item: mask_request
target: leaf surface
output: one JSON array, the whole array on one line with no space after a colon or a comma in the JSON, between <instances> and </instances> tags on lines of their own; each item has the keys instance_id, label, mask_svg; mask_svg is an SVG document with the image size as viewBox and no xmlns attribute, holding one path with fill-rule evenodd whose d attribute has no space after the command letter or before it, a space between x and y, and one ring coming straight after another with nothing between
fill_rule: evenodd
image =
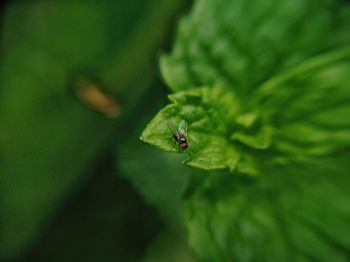
<instances>
[{"instance_id":1,"label":"leaf surface","mask_svg":"<svg viewBox=\"0 0 350 262\"><path fill-rule=\"evenodd\" d=\"M171 103L159 112L146 128L141 139L164 150L176 152L180 151L172 141L165 140L169 135L165 122L185 119L189 124L189 147L186 165L209 171L193 171L187 194L189 240L202 261L326 261L330 257L335 261L347 261L350 249L349 241L350 229L346 222L350 219L349 207L344 205L350 200L347 188L350 184L348 154L350 147L350 81L350 30L349 7L340 1L289 0L283 1L197 0L189 14L180 20L174 46L170 54L163 55L160 60L162 75L173 93L169 96Z\"/></svg>"}]
</instances>

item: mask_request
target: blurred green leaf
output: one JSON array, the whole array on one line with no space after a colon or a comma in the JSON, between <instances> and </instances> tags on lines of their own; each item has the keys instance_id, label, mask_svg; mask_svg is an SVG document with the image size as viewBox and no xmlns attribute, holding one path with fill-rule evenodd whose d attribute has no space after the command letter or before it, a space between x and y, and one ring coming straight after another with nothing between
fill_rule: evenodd
<instances>
[{"instance_id":1,"label":"blurred green leaf","mask_svg":"<svg viewBox=\"0 0 350 262\"><path fill-rule=\"evenodd\" d=\"M188 245L183 228L172 227L171 229L167 229L162 231L155 240L152 244L147 252L143 261L148 262L161 262L165 261L172 262L176 262L180 261L185 262L193 262L197 261L191 250Z\"/></svg>"},{"instance_id":2,"label":"blurred green leaf","mask_svg":"<svg viewBox=\"0 0 350 262\"><path fill-rule=\"evenodd\" d=\"M200 259L209 261L213 260L228 261L327 261L347 261L350 248L349 228L350 210L348 203L350 196L348 189L349 183L347 172L349 167L346 163L349 154L339 154L332 157L315 161L313 165L307 164L281 165L276 163L273 158L268 157L260 160L265 163L263 168L265 176L254 178L243 176L233 176L225 173L197 174L193 175L196 187L188 197L187 201L188 209L188 218L189 240Z\"/></svg>"},{"instance_id":3,"label":"blurred green leaf","mask_svg":"<svg viewBox=\"0 0 350 262\"><path fill-rule=\"evenodd\" d=\"M196 2L191 13L180 21L177 37L171 54L162 56L160 60L162 75L174 93L169 97L172 103L160 111L145 129L141 139L166 151L179 151L169 139L169 131L166 126L167 120L177 123L184 118L189 124L189 147L187 164L200 169L218 169L229 168L230 172L196 172L193 176L187 193L189 240L202 261L315 261L346 261L350 253L350 227L344 222L350 219L349 208L344 206L350 199L347 188L350 184L347 174L350 167L348 162L350 145L350 124L347 116L350 111L350 83L348 77L350 73L350 8L339 1L275 1L204 0ZM261 174L256 177L243 175Z\"/></svg>"},{"instance_id":4,"label":"blurred green leaf","mask_svg":"<svg viewBox=\"0 0 350 262\"><path fill-rule=\"evenodd\" d=\"M296 66L313 56L340 46L347 47L350 40L349 32L350 28L349 15L349 9L340 4L340 1L283 1L269 0L265 1L223 0L213 1L205 0L196 2L190 15L183 18L179 23L177 37L171 54L162 56L160 62L162 75L171 89L175 91L205 86L221 86L230 88L240 95L239 99L244 99L248 101L254 90L268 79Z\"/></svg>"},{"instance_id":5,"label":"blurred green leaf","mask_svg":"<svg viewBox=\"0 0 350 262\"><path fill-rule=\"evenodd\" d=\"M122 104L124 116L134 108L157 75L153 60L156 51L163 41L171 17L182 1L157 1L150 3L143 1L125 2L95 1L13 1L5 6L2 30L0 84L0 98L1 188L2 192L1 215L2 230L0 241L0 258L22 255L47 226L68 195L80 186L97 155L114 145L109 140L118 133L118 122L107 119L85 106L73 96L70 87L75 85L74 78L97 79L96 84L98 88L107 89L114 94L118 93L118 103Z\"/></svg>"},{"instance_id":6,"label":"blurred green leaf","mask_svg":"<svg viewBox=\"0 0 350 262\"><path fill-rule=\"evenodd\" d=\"M73 193L53 221L40 237L39 241L29 252L24 259L19 259L15 261L33 261L40 262L50 261L54 262L69 261L140 261L149 245L155 238L162 227L157 211L145 202L142 198L122 176L116 176L112 154L99 156L100 161L91 168L92 176L85 180L79 191Z\"/></svg>"}]
</instances>

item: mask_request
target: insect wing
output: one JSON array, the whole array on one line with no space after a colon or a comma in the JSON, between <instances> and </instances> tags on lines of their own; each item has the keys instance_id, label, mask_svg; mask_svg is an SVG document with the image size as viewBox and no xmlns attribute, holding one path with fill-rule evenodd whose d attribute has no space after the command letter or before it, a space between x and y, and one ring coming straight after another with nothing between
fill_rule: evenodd
<instances>
[{"instance_id":1,"label":"insect wing","mask_svg":"<svg viewBox=\"0 0 350 262\"><path fill-rule=\"evenodd\" d=\"M177 132L174 124L172 121L168 121L167 124L169 128L172 132L174 134Z\"/></svg>"},{"instance_id":2,"label":"insect wing","mask_svg":"<svg viewBox=\"0 0 350 262\"><path fill-rule=\"evenodd\" d=\"M187 135L187 122L185 120L181 120L179 123L178 128L178 132L183 133L181 134Z\"/></svg>"}]
</instances>

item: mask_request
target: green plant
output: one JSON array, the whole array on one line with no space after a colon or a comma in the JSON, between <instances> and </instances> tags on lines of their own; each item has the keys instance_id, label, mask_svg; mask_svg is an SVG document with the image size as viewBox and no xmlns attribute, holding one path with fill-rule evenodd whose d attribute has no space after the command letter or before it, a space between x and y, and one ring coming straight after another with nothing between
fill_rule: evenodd
<instances>
[{"instance_id":1,"label":"green plant","mask_svg":"<svg viewBox=\"0 0 350 262\"><path fill-rule=\"evenodd\" d=\"M166 123L186 120L189 126L187 158L183 163L203 171L193 170L186 194L187 225L189 232L189 241L199 257L206 261L302 261L317 260L346 261L350 250L350 207L347 203L350 199L348 174L350 151L350 78L350 30L349 7L340 1L292 0L281 1L203 0L196 2L190 14L181 19L173 52L160 58L161 74L173 93L169 96L171 103L161 110L148 125L141 135L142 140L166 151L179 152L178 147L168 138L172 135Z\"/></svg>"}]
</instances>

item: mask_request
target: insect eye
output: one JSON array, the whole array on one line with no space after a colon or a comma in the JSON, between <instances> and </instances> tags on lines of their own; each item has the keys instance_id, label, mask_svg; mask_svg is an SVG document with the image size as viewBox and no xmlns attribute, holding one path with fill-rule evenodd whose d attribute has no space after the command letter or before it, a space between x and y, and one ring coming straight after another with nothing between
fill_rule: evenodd
<instances>
[{"instance_id":1,"label":"insect eye","mask_svg":"<svg viewBox=\"0 0 350 262\"><path fill-rule=\"evenodd\" d=\"M179 146L183 149L185 149L189 146L188 145L187 143L183 143Z\"/></svg>"}]
</instances>

